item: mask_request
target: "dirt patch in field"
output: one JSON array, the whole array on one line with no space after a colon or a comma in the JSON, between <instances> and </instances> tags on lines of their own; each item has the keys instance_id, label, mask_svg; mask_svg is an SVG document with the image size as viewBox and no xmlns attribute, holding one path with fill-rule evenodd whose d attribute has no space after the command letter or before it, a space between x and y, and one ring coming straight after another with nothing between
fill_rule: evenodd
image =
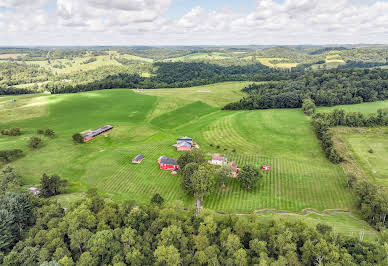
<instances>
[{"instance_id":1,"label":"dirt patch in field","mask_svg":"<svg viewBox=\"0 0 388 266\"><path fill-rule=\"evenodd\" d=\"M79 133L81 134L86 134L91 132L93 130L87 129L89 130L85 130L81 132Z\"/></svg>"},{"instance_id":2,"label":"dirt patch in field","mask_svg":"<svg viewBox=\"0 0 388 266\"><path fill-rule=\"evenodd\" d=\"M15 59L19 56L22 56L22 54L0 54L0 59Z\"/></svg>"}]
</instances>

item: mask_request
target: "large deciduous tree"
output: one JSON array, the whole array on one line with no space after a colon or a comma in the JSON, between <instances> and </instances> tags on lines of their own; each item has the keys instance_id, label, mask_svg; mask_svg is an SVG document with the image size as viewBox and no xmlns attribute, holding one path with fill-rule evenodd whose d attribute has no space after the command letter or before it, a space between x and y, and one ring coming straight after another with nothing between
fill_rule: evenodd
<instances>
[{"instance_id":1,"label":"large deciduous tree","mask_svg":"<svg viewBox=\"0 0 388 266\"><path fill-rule=\"evenodd\" d=\"M40 195L43 197L48 197L56 195L63 193L67 184L67 180L61 180L59 176L57 175L52 175L50 176L45 173L42 175L41 184L41 188Z\"/></svg>"},{"instance_id":2,"label":"large deciduous tree","mask_svg":"<svg viewBox=\"0 0 388 266\"><path fill-rule=\"evenodd\" d=\"M177 161L180 169L184 169L187 164L192 163L196 163L200 164L204 162L205 162L204 156L201 150L197 149L193 149L195 150L188 151L182 154Z\"/></svg>"},{"instance_id":3,"label":"large deciduous tree","mask_svg":"<svg viewBox=\"0 0 388 266\"><path fill-rule=\"evenodd\" d=\"M261 175L259 171L256 167L248 165L244 165L246 166L243 166L237 178L239 183L240 183L243 188L250 189L255 186L255 185L259 180L261 177Z\"/></svg>"},{"instance_id":4,"label":"large deciduous tree","mask_svg":"<svg viewBox=\"0 0 388 266\"><path fill-rule=\"evenodd\" d=\"M205 164L201 164L198 168L191 176L192 193L196 199L196 205L198 214L200 213L201 205L201 201L204 197L212 192L215 186L215 175L214 170L211 165Z\"/></svg>"},{"instance_id":5,"label":"large deciduous tree","mask_svg":"<svg viewBox=\"0 0 388 266\"><path fill-rule=\"evenodd\" d=\"M225 186L225 184L229 182L230 178L234 177L233 176L233 170L232 166L228 165L224 165L217 169L217 176L218 182L220 182L221 183L224 188Z\"/></svg>"}]
</instances>

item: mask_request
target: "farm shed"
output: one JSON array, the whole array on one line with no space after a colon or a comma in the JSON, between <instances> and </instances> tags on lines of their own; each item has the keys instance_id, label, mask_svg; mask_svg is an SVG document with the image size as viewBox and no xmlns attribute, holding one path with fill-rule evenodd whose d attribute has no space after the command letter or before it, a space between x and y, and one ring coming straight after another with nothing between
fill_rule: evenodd
<instances>
[{"instance_id":1,"label":"farm shed","mask_svg":"<svg viewBox=\"0 0 388 266\"><path fill-rule=\"evenodd\" d=\"M85 142L90 140L97 136L110 130L113 129L113 126L109 125L104 125L106 126L103 126L82 136Z\"/></svg>"},{"instance_id":2,"label":"farm shed","mask_svg":"<svg viewBox=\"0 0 388 266\"><path fill-rule=\"evenodd\" d=\"M35 187L31 187L28 189L34 196L38 196L40 194L40 190L42 189Z\"/></svg>"},{"instance_id":3,"label":"farm shed","mask_svg":"<svg viewBox=\"0 0 388 266\"><path fill-rule=\"evenodd\" d=\"M144 155L140 154L138 155L137 156L133 158L132 163L135 163L140 164L143 159L144 159Z\"/></svg>"},{"instance_id":4,"label":"farm shed","mask_svg":"<svg viewBox=\"0 0 388 266\"><path fill-rule=\"evenodd\" d=\"M179 169L179 167L176 159L165 157L167 156L163 156L159 158L161 160L158 160L160 167L160 169L169 170L175 170Z\"/></svg>"}]
</instances>

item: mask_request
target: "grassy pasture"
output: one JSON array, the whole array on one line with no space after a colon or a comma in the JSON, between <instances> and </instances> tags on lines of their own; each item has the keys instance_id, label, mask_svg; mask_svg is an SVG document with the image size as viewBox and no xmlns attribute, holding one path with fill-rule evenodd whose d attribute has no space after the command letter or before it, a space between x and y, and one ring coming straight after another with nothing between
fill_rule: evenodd
<instances>
[{"instance_id":1,"label":"grassy pasture","mask_svg":"<svg viewBox=\"0 0 388 266\"><path fill-rule=\"evenodd\" d=\"M259 219L263 221L270 221L273 219L300 220L305 222L314 226L319 223L326 224L331 226L335 232L338 232L344 235L358 237L362 231L364 234L364 239L369 241L373 241L377 240L378 236L378 232L369 226L365 221L361 220L350 214L346 213L332 213L323 215L315 213L309 213L305 215L292 214L286 213L263 213L265 214L260 214Z\"/></svg>"},{"instance_id":2,"label":"grassy pasture","mask_svg":"<svg viewBox=\"0 0 388 266\"><path fill-rule=\"evenodd\" d=\"M388 128L381 127L379 128L339 128L338 133L345 143L352 156L365 174L377 183L388 186ZM365 114L375 113L379 109L388 108L388 101L379 101L377 102L366 103L351 105L346 105L331 107L321 107L317 109L320 111L328 111L339 108L349 111L358 112ZM369 149L373 149L375 153L369 153Z\"/></svg>"},{"instance_id":3,"label":"grassy pasture","mask_svg":"<svg viewBox=\"0 0 388 266\"><path fill-rule=\"evenodd\" d=\"M325 209L352 209L354 205L353 195L345 186L345 178L342 169L329 163L322 153L318 142L313 135L308 119L298 110L219 111L218 107L222 106L229 96L231 100L239 97L239 90L248 83L229 82L192 88L151 90L137 93L131 90L123 89L59 95L20 96L20 101L34 101L34 97L45 97L47 104L14 109L18 117L27 118L18 120L10 119L0 125L1 128L15 126L23 128L23 135L19 137L0 136L0 148L22 148L27 155L12 164L23 177L26 185L37 185L43 172L55 173L70 181L69 195L77 195L90 187L97 187L101 193L117 200L132 198L140 202L147 202L156 191L169 201L182 200L187 207L194 203L193 198L185 195L180 187L179 176L173 176L167 171L160 170L156 161L159 156L164 155L177 158L181 154L172 146L178 136L192 136L199 144L206 154L217 152L223 153L240 165L248 163L258 166L269 163L273 169L266 173L258 186L250 191L242 190L234 179L226 189L220 189L204 200L204 206L213 210L244 213L267 208L297 212L307 208L313 208L321 211ZM105 124L110 124L116 127L107 134L82 145L73 144L71 140L72 134L88 129L93 129ZM52 139L44 138L44 145L39 151L32 151L27 146L28 137L36 134L37 128L53 128L58 136ZM131 165L131 158L142 152L146 158L140 165ZM29 118L27 116L31 109L48 108L38 116ZM180 104L171 106L170 101ZM220 145L219 150L213 145Z\"/></svg>"},{"instance_id":4,"label":"grassy pasture","mask_svg":"<svg viewBox=\"0 0 388 266\"><path fill-rule=\"evenodd\" d=\"M299 64L297 63L274 63L270 61L278 61L286 59L286 58L267 57L260 57L256 59L262 64L270 67L277 68L285 68L289 69L290 68L295 67Z\"/></svg>"},{"instance_id":5,"label":"grassy pasture","mask_svg":"<svg viewBox=\"0 0 388 266\"><path fill-rule=\"evenodd\" d=\"M376 183L388 186L388 134L388 128L385 134L374 133L368 134L342 134L343 139L344 138L354 157L358 163L362 168L366 174L373 178ZM373 153L367 152L371 149L373 149Z\"/></svg>"}]
</instances>

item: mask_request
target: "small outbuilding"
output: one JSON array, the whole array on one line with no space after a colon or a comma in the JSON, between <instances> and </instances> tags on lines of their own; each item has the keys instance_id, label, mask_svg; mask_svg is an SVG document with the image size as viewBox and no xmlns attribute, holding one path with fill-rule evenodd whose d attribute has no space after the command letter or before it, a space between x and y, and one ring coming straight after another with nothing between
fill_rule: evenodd
<instances>
[{"instance_id":1,"label":"small outbuilding","mask_svg":"<svg viewBox=\"0 0 388 266\"><path fill-rule=\"evenodd\" d=\"M140 164L143 159L145 158L144 155L141 154L137 155L137 156L133 158L132 163Z\"/></svg>"},{"instance_id":2,"label":"small outbuilding","mask_svg":"<svg viewBox=\"0 0 388 266\"><path fill-rule=\"evenodd\" d=\"M262 168L262 170L266 171L271 170L271 166L267 165L263 165Z\"/></svg>"},{"instance_id":3,"label":"small outbuilding","mask_svg":"<svg viewBox=\"0 0 388 266\"><path fill-rule=\"evenodd\" d=\"M28 190L35 196L39 196L40 192L41 189L36 187L30 187Z\"/></svg>"}]
</instances>

